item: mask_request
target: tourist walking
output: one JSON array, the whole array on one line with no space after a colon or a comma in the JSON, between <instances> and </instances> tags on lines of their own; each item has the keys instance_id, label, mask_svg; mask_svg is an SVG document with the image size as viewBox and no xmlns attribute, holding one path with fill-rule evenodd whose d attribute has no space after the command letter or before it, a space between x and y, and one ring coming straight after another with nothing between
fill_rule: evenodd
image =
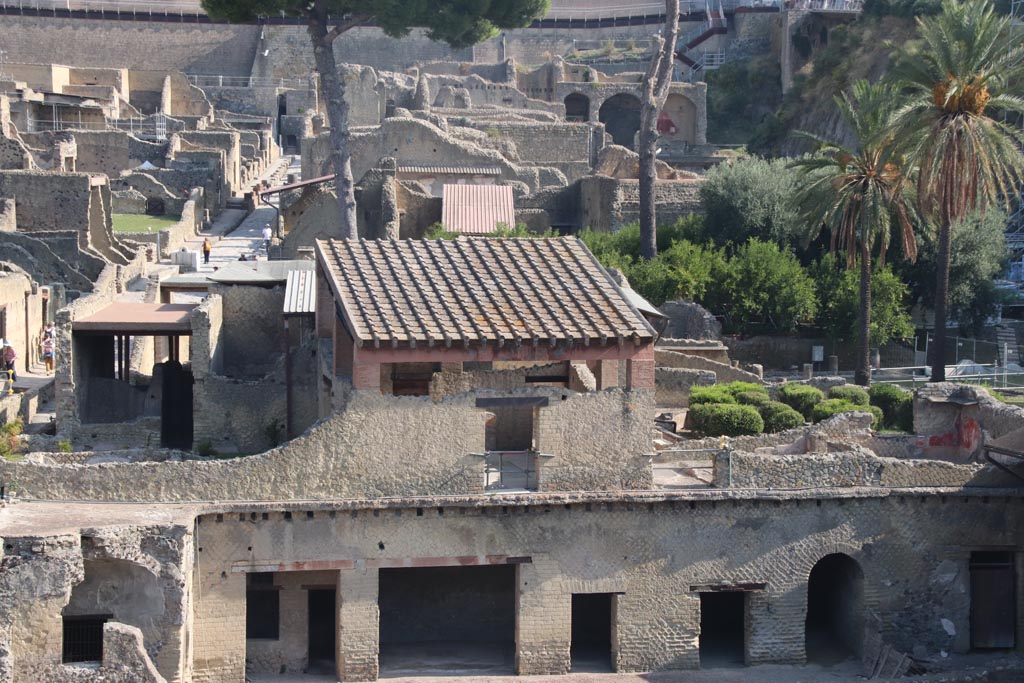
<instances>
[{"instance_id":1,"label":"tourist walking","mask_svg":"<svg viewBox=\"0 0 1024 683\"><path fill-rule=\"evenodd\" d=\"M52 374L54 370L54 344L55 346L53 323L47 323L43 330L41 344L42 357L47 374Z\"/></svg>"},{"instance_id":2,"label":"tourist walking","mask_svg":"<svg viewBox=\"0 0 1024 683\"><path fill-rule=\"evenodd\" d=\"M267 223L264 228L262 232L262 236L267 255L268 261L270 256L270 249L272 237L272 232L271 228L270 223Z\"/></svg>"},{"instance_id":3,"label":"tourist walking","mask_svg":"<svg viewBox=\"0 0 1024 683\"><path fill-rule=\"evenodd\" d=\"M7 373L11 381L17 381L17 375L15 366L17 358L17 354L10 342L5 340L3 343L2 358L4 365L4 369Z\"/></svg>"},{"instance_id":4,"label":"tourist walking","mask_svg":"<svg viewBox=\"0 0 1024 683\"><path fill-rule=\"evenodd\" d=\"M212 245L208 237L204 239L203 248L202 246L204 257L204 265L209 264L210 253L212 249Z\"/></svg>"}]
</instances>

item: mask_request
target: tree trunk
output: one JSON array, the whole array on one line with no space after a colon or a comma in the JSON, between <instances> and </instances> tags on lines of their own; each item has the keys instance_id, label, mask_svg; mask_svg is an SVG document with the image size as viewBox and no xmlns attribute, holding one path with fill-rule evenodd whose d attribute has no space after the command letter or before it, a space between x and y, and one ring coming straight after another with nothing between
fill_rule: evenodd
<instances>
[{"instance_id":1,"label":"tree trunk","mask_svg":"<svg viewBox=\"0 0 1024 683\"><path fill-rule=\"evenodd\" d=\"M320 76L320 83L330 125L329 131L332 150L331 158L336 177L335 183L340 215L340 235L343 239L357 237L357 221L354 188L349 147L350 136L348 124L349 106L345 99L345 88L337 68L333 50L333 41L329 38L326 12L317 2L317 7L310 11L308 29L314 52L316 68Z\"/></svg>"},{"instance_id":2,"label":"tree trunk","mask_svg":"<svg viewBox=\"0 0 1024 683\"><path fill-rule=\"evenodd\" d=\"M658 135L656 126L657 118L657 106L649 106L644 103L639 140L639 209L640 231L640 248L642 259L649 260L657 257L656 210L656 154Z\"/></svg>"},{"instance_id":3,"label":"tree trunk","mask_svg":"<svg viewBox=\"0 0 1024 683\"><path fill-rule=\"evenodd\" d=\"M640 246L642 259L649 260L657 257L657 224L655 195L656 189L656 154L658 138L657 123L658 117L667 97L672 78L679 21L680 0L666 0L666 21L663 38L655 40L656 50L647 72L643 92L639 138L639 198L640 220Z\"/></svg>"},{"instance_id":4,"label":"tree trunk","mask_svg":"<svg viewBox=\"0 0 1024 683\"><path fill-rule=\"evenodd\" d=\"M933 340L929 347L930 353L929 361L932 367L931 382L945 382L946 333L948 310L948 298L951 242L951 222L947 217L943 217L940 226L938 238L936 298L934 306L935 327Z\"/></svg>"},{"instance_id":5,"label":"tree trunk","mask_svg":"<svg viewBox=\"0 0 1024 683\"><path fill-rule=\"evenodd\" d=\"M855 370L855 384L862 386L869 386L871 377L870 352L871 282L872 275L869 245L864 241L861 246L860 265L860 311L858 325L859 329L857 355L857 360Z\"/></svg>"}]
</instances>

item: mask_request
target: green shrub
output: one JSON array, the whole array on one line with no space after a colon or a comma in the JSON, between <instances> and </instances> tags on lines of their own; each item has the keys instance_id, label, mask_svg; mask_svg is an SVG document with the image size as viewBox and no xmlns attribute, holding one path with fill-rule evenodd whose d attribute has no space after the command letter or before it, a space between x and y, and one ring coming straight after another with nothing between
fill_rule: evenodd
<instances>
[{"instance_id":1,"label":"green shrub","mask_svg":"<svg viewBox=\"0 0 1024 683\"><path fill-rule=\"evenodd\" d=\"M714 385L710 386L700 386L692 388L689 397L689 404L692 406L700 404L734 404L737 402L734 396L725 389L723 385Z\"/></svg>"},{"instance_id":2,"label":"green shrub","mask_svg":"<svg viewBox=\"0 0 1024 683\"><path fill-rule=\"evenodd\" d=\"M750 391L738 392L734 397L739 404L750 405L758 408L771 402L767 393L754 392Z\"/></svg>"},{"instance_id":3,"label":"green shrub","mask_svg":"<svg viewBox=\"0 0 1024 683\"><path fill-rule=\"evenodd\" d=\"M751 406L730 404L701 404L691 408L693 427L707 436L730 436L753 435L761 433L764 428L764 421L755 408Z\"/></svg>"},{"instance_id":4,"label":"green shrub","mask_svg":"<svg viewBox=\"0 0 1024 683\"><path fill-rule=\"evenodd\" d=\"M64 453L68 453L72 452L72 445L70 440L61 440L57 442L57 447L58 451Z\"/></svg>"},{"instance_id":5,"label":"green shrub","mask_svg":"<svg viewBox=\"0 0 1024 683\"><path fill-rule=\"evenodd\" d=\"M19 417L3 425L0 429L0 434L5 437L15 437L23 433L23 420Z\"/></svg>"},{"instance_id":6,"label":"green shrub","mask_svg":"<svg viewBox=\"0 0 1024 683\"><path fill-rule=\"evenodd\" d=\"M730 383L722 384L722 388L724 389L735 397L740 393L759 393L767 396L767 389L762 385L749 382L735 381Z\"/></svg>"},{"instance_id":7,"label":"green shrub","mask_svg":"<svg viewBox=\"0 0 1024 683\"><path fill-rule=\"evenodd\" d=\"M798 411L807 419L811 419L813 416L814 407L824 400L824 394L819 390L808 385L798 384L786 384L781 387L779 394L780 401L788 405Z\"/></svg>"},{"instance_id":8,"label":"green shrub","mask_svg":"<svg viewBox=\"0 0 1024 683\"><path fill-rule=\"evenodd\" d=\"M856 405L863 406L868 406L870 402L868 392L859 387L850 385L831 387L828 395L830 399L837 399L847 401Z\"/></svg>"},{"instance_id":9,"label":"green shrub","mask_svg":"<svg viewBox=\"0 0 1024 683\"><path fill-rule=\"evenodd\" d=\"M212 441L209 439L204 439L197 444L196 450L198 455L206 457L216 456L218 453L214 447Z\"/></svg>"},{"instance_id":10,"label":"green shrub","mask_svg":"<svg viewBox=\"0 0 1024 683\"><path fill-rule=\"evenodd\" d=\"M773 433L795 428L806 423L803 415L791 407L781 402L769 401L756 407L764 422L764 432Z\"/></svg>"},{"instance_id":11,"label":"green shrub","mask_svg":"<svg viewBox=\"0 0 1024 683\"><path fill-rule=\"evenodd\" d=\"M876 406L861 406L845 400L833 398L823 401L815 406L813 410L813 422L820 422L836 415L849 412L870 412L873 416L872 426L881 426L884 418L881 410Z\"/></svg>"},{"instance_id":12,"label":"green shrub","mask_svg":"<svg viewBox=\"0 0 1024 683\"><path fill-rule=\"evenodd\" d=\"M872 385L869 391L871 403L880 408L884 416L883 424L888 428L908 432L913 432L913 396L910 392L906 391L895 385L882 383Z\"/></svg>"}]
</instances>

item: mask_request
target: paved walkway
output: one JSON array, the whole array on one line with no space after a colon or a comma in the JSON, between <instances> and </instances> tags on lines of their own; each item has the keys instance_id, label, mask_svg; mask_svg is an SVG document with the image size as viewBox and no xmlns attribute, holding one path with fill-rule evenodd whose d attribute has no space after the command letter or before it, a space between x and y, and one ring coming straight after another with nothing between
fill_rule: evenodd
<instances>
[{"instance_id":1,"label":"paved walkway","mask_svg":"<svg viewBox=\"0 0 1024 683\"><path fill-rule=\"evenodd\" d=\"M277 210L259 203L254 212L240 218L242 211L234 209L228 209L222 212L212 227L209 234L212 244L210 264L203 264L200 256L200 272L211 272L229 263L237 261L243 255L249 260L267 260L267 255L262 238L262 230L268 223L273 227L277 217ZM294 173L297 177L301 172L301 158L294 156L282 158L268 169L260 178L258 182L266 179L273 182L288 173ZM187 247L201 252L204 235L187 241ZM271 203L276 207L279 199L275 196Z\"/></svg>"}]
</instances>

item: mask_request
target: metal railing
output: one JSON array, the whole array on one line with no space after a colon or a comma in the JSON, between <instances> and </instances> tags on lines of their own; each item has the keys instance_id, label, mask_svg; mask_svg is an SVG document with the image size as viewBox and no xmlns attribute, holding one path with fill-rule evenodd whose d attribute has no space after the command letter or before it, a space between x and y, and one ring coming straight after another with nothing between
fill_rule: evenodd
<instances>
[{"instance_id":1,"label":"metal railing","mask_svg":"<svg viewBox=\"0 0 1024 683\"><path fill-rule=\"evenodd\" d=\"M536 491L538 487L537 468L537 462L541 457L553 457L530 450L524 451L489 451L479 454L474 454L484 459L485 491L502 491L515 490Z\"/></svg>"},{"instance_id":2,"label":"metal railing","mask_svg":"<svg viewBox=\"0 0 1024 683\"><path fill-rule=\"evenodd\" d=\"M1024 372L1012 371L1005 366L994 365L971 365L972 371L980 368L981 372L964 372L956 366L947 366L946 373L947 381L957 383L980 385L998 389L1005 388L1024 387ZM881 368L872 373L872 382L909 386L911 389L928 384L931 370L930 366L909 366L900 368Z\"/></svg>"},{"instance_id":3,"label":"metal railing","mask_svg":"<svg viewBox=\"0 0 1024 683\"><path fill-rule=\"evenodd\" d=\"M74 12L78 11L117 14L148 14L192 16L206 15L199 2L191 2L182 0L152 1L143 0L127 2L120 2L116 0L0 0L0 6L33 11L57 11Z\"/></svg>"},{"instance_id":4,"label":"metal railing","mask_svg":"<svg viewBox=\"0 0 1024 683\"><path fill-rule=\"evenodd\" d=\"M833 12L852 13L861 12L863 9L863 0L797 0L791 1L787 4L788 9L805 10L819 12Z\"/></svg>"},{"instance_id":5,"label":"metal railing","mask_svg":"<svg viewBox=\"0 0 1024 683\"><path fill-rule=\"evenodd\" d=\"M135 135L166 137L168 130L167 119L151 118L129 118L127 119L114 119L103 121L86 121L46 120L28 119L27 124L27 133L84 130L111 131L115 130L129 133Z\"/></svg>"},{"instance_id":6,"label":"metal railing","mask_svg":"<svg viewBox=\"0 0 1024 683\"><path fill-rule=\"evenodd\" d=\"M308 79L290 78L260 78L248 76L230 76L195 74L187 74L188 82L197 87L228 87L247 88L270 87L307 87L309 83Z\"/></svg>"},{"instance_id":7,"label":"metal railing","mask_svg":"<svg viewBox=\"0 0 1024 683\"><path fill-rule=\"evenodd\" d=\"M543 19L568 19L591 20L610 18L624 18L665 15L665 2L637 2L593 7L552 7ZM782 0L724 0L720 3L723 9L732 11L740 7L765 8L780 8L783 4ZM680 4L680 13L684 15L700 13L706 9L706 0L683 0Z\"/></svg>"},{"instance_id":8,"label":"metal railing","mask_svg":"<svg viewBox=\"0 0 1024 683\"><path fill-rule=\"evenodd\" d=\"M726 446L722 448L702 449L666 449L658 450L651 455L652 460L651 467L656 486L663 486L667 484L658 481L658 473L663 472L671 474L678 474L700 482L710 487L714 486L714 469L716 456L723 451ZM659 462L659 459L675 459L677 462ZM730 465L730 474L728 478L731 483L731 462ZM692 461L703 462L707 464L696 464Z\"/></svg>"}]
</instances>

